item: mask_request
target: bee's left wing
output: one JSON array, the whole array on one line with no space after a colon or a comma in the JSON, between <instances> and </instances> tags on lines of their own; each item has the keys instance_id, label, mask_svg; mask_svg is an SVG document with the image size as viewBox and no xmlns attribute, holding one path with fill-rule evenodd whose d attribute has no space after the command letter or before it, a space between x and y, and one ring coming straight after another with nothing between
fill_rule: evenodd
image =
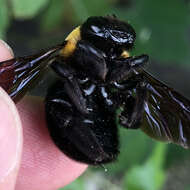
<instances>
[{"instance_id":1,"label":"bee's left wing","mask_svg":"<svg viewBox=\"0 0 190 190\"><path fill-rule=\"evenodd\" d=\"M141 128L146 134L155 139L168 142L172 142L180 145L186 148L190 148L190 102L188 99L181 95L173 89L164 84L153 77L145 71L143 73L145 81L147 84L146 88L147 92L147 99L145 100L143 124L142 124Z\"/></svg>"}]
</instances>

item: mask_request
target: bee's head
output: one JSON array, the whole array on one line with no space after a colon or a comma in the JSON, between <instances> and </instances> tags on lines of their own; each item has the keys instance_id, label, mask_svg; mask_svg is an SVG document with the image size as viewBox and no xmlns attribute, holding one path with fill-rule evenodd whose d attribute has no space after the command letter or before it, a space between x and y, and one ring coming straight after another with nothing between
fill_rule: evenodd
<instances>
[{"instance_id":1,"label":"bee's head","mask_svg":"<svg viewBox=\"0 0 190 190\"><path fill-rule=\"evenodd\" d=\"M116 18L112 16L108 16L106 17L92 17L88 18L86 22L82 25L81 30L81 38L88 41L93 44L98 48L102 50L106 53L109 53L105 51L110 51L110 49L125 49L127 50L133 47L133 46L136 36L135 32L131 25L122 21L121 21Z\"/></svg>"}]
</instances>

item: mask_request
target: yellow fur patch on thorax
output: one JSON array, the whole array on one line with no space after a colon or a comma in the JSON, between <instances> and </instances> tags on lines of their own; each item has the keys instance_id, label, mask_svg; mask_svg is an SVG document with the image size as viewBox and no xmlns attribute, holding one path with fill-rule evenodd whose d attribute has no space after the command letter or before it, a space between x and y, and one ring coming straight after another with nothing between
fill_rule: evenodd
<instances>
[{"instance_id":1,"label":"yellow fur patch on thorax","mask_svg":"<svg viewBox=\"0 0 190 190\"><path fill-rule=\"evenodd\" d=\"M124 50L123 51L121 54L121 57L124 58L128 58L130 55L128 51Z\"/></svg>"},{"instance_id":2,"label":"yellow fur patch on thorax","mask_svg":"<svg viewBox=\"0 0 190 190\"><path fill-rule=\"evenodd\" d=\"M65 40L67 41L66 45L60 50L60 55L66 58L70 56L74 51L76 47L77 42L81 39L80 30L80 26L77 27L67 36Z\"/></svg>"}]
</instances>

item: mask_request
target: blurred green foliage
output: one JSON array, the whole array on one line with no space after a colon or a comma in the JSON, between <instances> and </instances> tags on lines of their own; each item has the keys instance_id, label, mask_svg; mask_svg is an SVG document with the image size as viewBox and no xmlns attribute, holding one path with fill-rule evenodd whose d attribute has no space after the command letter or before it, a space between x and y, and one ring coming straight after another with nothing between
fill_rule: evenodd
<instances>
[{"instance_id":1,"label":"blurred green foliage","mask_svg":"<svg viewBox=\"0 0 190 190\"><path fill-rule=\"evenodd\" d=\"M49 5L46 10L42 16L40 20L41 24L41 28L43 31L50 30L60 25L62 21L63 17L63 14L65 5L65 1L61 0L57 0L55 4L54 1L50 1Z\"/></svg>"},{"instance_id":2,"label":"blurred green foliage","mask_svg":"<svg viewBox=\"0 0 190 190\"><path fill-rule=\"evenodd\" d=\"M99 15L116 14L121 20L126 20L133 25L137 33L136 46L132 54L147 53L151 56L151 59L164 64L175 64L188 65L190 58L190 2L187 0L161 0L157 1L149 0L112 0L108 1L96 0L92 1L86 0L40 0L36 1L16 0L0 0L0 38L5 39L8 30L14 21L23 20L21 21L32 20L38 23L39 29L45 39L50 41L55 39L56 31L60 31L63 38L62 31L82 23L88 17L94 15ZM120 133L121 145L120 149L121 153L117 161L105 166L108 172L104 172L104 168L89 168L86 173L71 184L65 187L66 190L88 190L92 187L97 190L101 189L120 190L154 190L165 189L170 190L169 186L163 185L169 180L171 184L175 183L175 179L169 179L168 174L172 167L177 174L176 166L183 167L187 167L182 163L186 160L189 160L190 152L174 145L170 145L160 144L155 142L143 134L139 131L133 131L120 129ZM182 180L177 182L181 184L180 190L187 190L190 186L190 182Z\"/></svg>"},{"instance_id":3,"label":"blurred green foliage","mask_svg":"<svg viewBox=\"0 0 190 190\"><path fill-rule=\"evenodd\" d=\"M0 38L3 38L5 35L7 29L9 25L10 20L9 18L8 7L6 5L6 0L0 0Z\"/></svg>"},{"instance_id":4,"label":"blurred green foliage","mask_svg":"<svg viewBox=\"0 0 190 190\"><path fill-rule=\"evenodd\" d=\"M158 190L161 188L166 176L166 175L163 169L163 164L165 156L166 147L164 144L160 144L158 143L148 159L142 166L135 166L131 168L125 176L124 179L124 189L137 190Z\"/></svg>"},{"instance_id":5,"label":"blurred green foliage","mask_svg":"<svg viewBox=\"0 0 190 190\"><path fill-rule=\"evenodd\" d=\"M138 12L140 18L138 22L139 23L135 22L134 15L132 15L131 19L132 23L134 22L141 31L138 39L140 42L137 48L146 50L151 56L158 60L166 62L172 62L188 64L190 57L189 51L190 46L187 39L188 35L188 27L190 23L190 17L189 10L184 1L174 0L164 0L158 1L146 0L140 2ZM146 42L146 35L150 35L149 41ZM143 32L145 33L143 36Z\"/></svg>"},{"instance_id":6,"label":"blurred green foliage","mask_svg":"<svg viewBox=\"0 0 190 190\"><path fill-rule=\"evenodd\" d=\"M49 1L50 0L42 0L34 1L18 0L11 0L10 2L11 4L13 16L18 19L27 19L32 18L38 14L41 10L42 9L46 6Z\"/></svg>"}]
</instances>

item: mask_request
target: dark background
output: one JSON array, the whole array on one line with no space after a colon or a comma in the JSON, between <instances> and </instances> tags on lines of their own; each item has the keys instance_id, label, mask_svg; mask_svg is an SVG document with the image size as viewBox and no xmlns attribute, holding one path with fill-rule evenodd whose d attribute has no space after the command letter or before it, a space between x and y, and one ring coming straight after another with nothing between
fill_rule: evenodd
<instances>
[{"instance_id":1,"label":"dark background","mask_svg":"<svg viewBox=\"0 0 190 190\"><path fill-rule=\"evenodd\" d=\"M94 1L84 0L41 0L35 1L17 0L0 0L0 38L4 39L13 48L16 57L35 53L44 48L50 47L63 41L66 36L72 29L86 20L89 16L96 15L101 15L114 14L122 20L127 21L134 27L137 33L137 38L133 54L147 53L150 57L150 61L148 70L155 76L169 85L175 88L190 99L190 13L190 1L186 0L114 0L106 1L98 0ZM158 143L149 138L139 131L133 131L121 129L121 153L117 162L98 168L90 167L86 173L64 189L75 190L101 190L105 189L116 190L126 189L131 190L157 190L161 189L166 190L190 190L190 151L175 145L170 144ZM52 75L47 75L31 93L42 95L39 89L45 92L44 88L47 88L49 82Z\"/></svg>"}]
</instances>

